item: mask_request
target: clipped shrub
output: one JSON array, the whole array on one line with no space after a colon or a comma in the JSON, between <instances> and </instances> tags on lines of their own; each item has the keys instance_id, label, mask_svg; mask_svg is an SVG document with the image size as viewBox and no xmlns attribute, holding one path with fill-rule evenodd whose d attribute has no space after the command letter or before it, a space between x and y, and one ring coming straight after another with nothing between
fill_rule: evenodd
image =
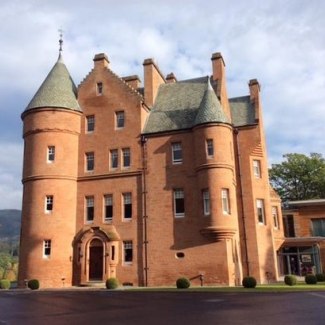
<instances>
[{"instance_id":1,"label":"clipped shrub","mask_svg":"<svg viewBox=\"0 0 325 325\"><path fill-rule=\"evenodd\" d=\"M320 273L316 274L317 283L318 282L324 282L325 280L325 274L323 273Z\"/></svg>"},{"instance_id":2,"label":"clipped shrub","mask_svg":"<svg viewBox=\"0 0 325 325\"><path fill-rule=\"evenodd\" d=\"M185 277L180 277L182 278L178 278L176 282L176 287L179 289L186 289L190 287L190 281L189 279Z\"/></svg>"},{"instance_id":3,"label":"clipped shrub","mask_svg":"<svg viewBox=\"0 0 325 325\"><path fill-rule=\"evenodd\" d=\"M311 274L307 274L305 277L305 283L308 284L317 284L317 279L315 275Z\"/></svg>"},{"instance_id":4,"label":"clipped shrub","mask_svg":"<svg viewBox=\"0 0 325 325\"><path fill-rule=\"evenodd\" d=\"M251 276L248 276L244 277L242 281L242 285L246 288L255 288L257 284L257 282L255 278Z\"/></svg>"},{"instance_id":5,"label":"clipped shrub","mask_svg":"<svg viewBox=\"0 0 325 325\"><path fill-rule=\"evenodd\" d=\"M106 281L106 288L109 289L115 289L119 286L119 282L118 282L117 278L108 278Z\"/></svg>"},{"instance_id":6,"label":"clipped shrub","mask_svg":"<svg viewBox=\"0 0 325 325\"><path fill-rule=\"evenodd\" d=\"M285 275L284 280L284 281L286 285L293 286L297 284L297 279L295 275Z\"/></svg>"},{"instance_id":7,"label":"clipped shrub","mask_svg":"<svg viewBox=\"0 0 325 325\"><path fill-rule=\"evenodd\" d=\"M27 285L29 286L27 287L33 290L35 290L39 289L40 286L39 281L40 280L35 279L31 279L32 280L29 280Z\"/></svg>"},{"instance_id":8,"label":"clipped shrub","mask_svg":"<svg viewBox=\"0 0 325 325\"><path fill-rule=\"evenodd\" d=\"M11 283L10 281L6 279L2 279L1 281L0 279L0 289L9 289L11 284Z\"/></svg>"}]
</instances>

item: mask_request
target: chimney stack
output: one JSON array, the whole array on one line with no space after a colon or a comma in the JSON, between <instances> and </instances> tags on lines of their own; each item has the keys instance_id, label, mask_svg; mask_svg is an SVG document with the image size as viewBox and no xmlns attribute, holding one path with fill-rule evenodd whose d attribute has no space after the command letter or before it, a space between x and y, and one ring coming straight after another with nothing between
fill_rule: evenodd
<instances>
[{"instance_id":1,"label":"chimney stack","mask_svg":"<svg viewBox=\"0 0 325 325\"><path fill-rule=\"evenodd\" d=\"M97 68L108 68L110 62L106 54L104 53L98 53L100 54L96 54L93 60L94 62L94 67Z\"/></svg>"}]
</instances>

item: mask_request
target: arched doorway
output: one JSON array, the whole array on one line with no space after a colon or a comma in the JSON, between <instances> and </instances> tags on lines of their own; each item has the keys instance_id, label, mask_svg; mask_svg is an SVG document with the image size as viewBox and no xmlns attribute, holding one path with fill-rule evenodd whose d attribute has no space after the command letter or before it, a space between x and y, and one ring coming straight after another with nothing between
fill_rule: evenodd
<instances>
[{"instance_id":1,"label":"arched doorway","mask_svg":"<svg viewBox=\"0 0 325 325\"><path fill-rule=\"evenodd\" d=\"M103 280L103 254L104 250L102 241L96 238L91 241L89 248L89 281Z\"/></svg>"}]
</instances>

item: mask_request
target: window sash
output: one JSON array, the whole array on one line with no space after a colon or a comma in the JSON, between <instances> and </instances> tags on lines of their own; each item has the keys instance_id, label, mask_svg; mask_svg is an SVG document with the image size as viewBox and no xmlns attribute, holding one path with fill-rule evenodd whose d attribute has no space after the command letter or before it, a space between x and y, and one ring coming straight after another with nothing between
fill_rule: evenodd
<instances>
[{"instance_id":1,"label":"window sash","mask_svg":"<svg viewBox=\"0 0 325 325\"><path fill-rule=\"evenodd\" d=\"M176 189L178 190L174 190L174 202L175 216L178 217L184 216L185 212L185 206L184 195L184 191L181 189Z\"/></svg>"},{"instance_id":2,"label":"window sash","mask_svg":"<svg viewBox=\"0 0 325 325\"><path fill-rule=\"evenodd\" d=\"M94 197L86 197L86 221L93 221L94 219Z\"/></svg>"},{"instance_id":3,"label":"window sash","mask_svg":"<svg viewBox=\"0 0 325 325\"><path fill-rule=\"evenodd\" d=\"M89 116L86 117L87 123L87 132L93 132L95 128L95 116L93 115Z\"/></svg>"},{"instance_id":4,"label":"window sash","mask_svg":"<svg viewBox=\"0 0 325 325\"><path fill-rule=\"evenodd\" d=\"M256 202L257 210L258 222L262 224L266 224L265 220L265 216L264 201L261 199L257 199Z\"/></svg>"},{"instance_id":5,"label":"window sash","mask_svg":"<svg viewBox=\"0 0 325 325\"><path fill-rule=\"evenodd\" d=\"M133 259L133 245L132 241L124 241L123 244L124 248L124 252L123 261L126 263L132 263Z\"/></svg>"},{"instance_id":6,"label":"window sash","mask_svg":"<svg viewBox=\"0 0 325 325\"><path fill-rule=\"evenodd\" d=\"M112 195L105 195L105 220L112 220L113 216L113 199Z\"/></svg>"},{"instance_id":7,"label":"window sash","mask_svg":"<svg viewBox=\"0 0 325 325\"><path fill-rule=\"evenodd\" d=\"M128 148L124 148L123 150L122 148L123 158L123 167L130 167L131 160L130 153L130 149Z\"/></svg>"},{"instance_id":8,"label":"window sash","mask_svg":"<svg viewBox=\"0 0 325 325\"><path fill-rule=\"evenodd\" d=\"M103 84L102 82L98 82L96 85L97 93L97 95L102 95L103 93Z\"/></svg>"},{"instance_id":9,"label":"window sash","mask_svg":"<svg viewBox=\"0 0 325 325\"><path fill-rule=\"evenodd\" d=\"M277 207L273 206L272 209L272 213L274 225L275 228L279 228L278 210Z\"/></svg>"},{"instance_id":10,"label":"window sash","mask_svg":"<svg viewBox=\"0 0 325 325\"><path fill-rule=\"evenodd\" d=\"M182 147L181 143L173 143L172 146L172 157L173 163L181 163L182 161Z\"/></svg>"},{"instance_id":11,"label":"window sash","mask_svg":"<svg viewBox=\"0 0 325 325\"><path fill-rule=\"evenodd\" d=\"M114 149L110 151L110 155L111 157L110 161L111 165L111 168L114 169L118 167L118 150L116 149Z\"/></svg>"},{"instance_id":12,"label":"window sash","mask_svg":"<svg viewBox=\"0 0 325 325\"><path fill-rule=\"evenodd\" d=\"M124 219L131 219L132 217L132 198L131 193L124 193L123 196L123 211Z\"/></svg>"},{"instance_id":13,"label":"window sash","mask_svg":"<svg viewBox=\"0 0 325 325\"><path fill-rule=\"evenodd\" d=\"M260 161L258 160L253 160L253 166L254 176L257 178L261 178L261 168Z\"/></svg>"},{"instance_id":14,"label":"window sash","mask_svg":"<svg viewBox=\"0 0 325 325\"><path fill-rule=\"evenodd\" d=\"M123 128L125 123L125 120L124 111L118 111L120 112L116 112L116 127L119 128Z\"/></svg>"},{"instance_id":15,"label":"window sash","mask_svg":"<svg viewBox=\"0 0 325 325\"><path fill-rule=\"evenodd\" d=\"M94 153L92 152L88 152L90 153L86 153L86 165L87 171L91 171L94 170Z\"/></svg>"},{"instance_id":16,"label":"window sash","mask_svg":"<svg viewBox=\"0 0 325 325\"><path fill-rule=\"evenodd\" d=\"M312 228L313 236L320 237L325 237L325 219L312 219Z\"/></svg>"}]
</instances>

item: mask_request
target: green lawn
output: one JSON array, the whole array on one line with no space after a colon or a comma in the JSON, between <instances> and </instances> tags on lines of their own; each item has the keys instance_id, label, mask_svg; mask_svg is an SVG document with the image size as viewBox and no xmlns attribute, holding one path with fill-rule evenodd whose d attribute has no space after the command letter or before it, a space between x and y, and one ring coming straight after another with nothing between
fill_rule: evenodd
<instances>
[{"instance_id":1,"label":"green lawn","mask_svg":"<svg viewBox=\"0 0 325 325\"><path fill-rule=\"evenodd\" d=\"M178 289L174 287L154 287L142 288L138 287L134 288L126 288L123 290L142 291L178 291L204 292L221 292L238 293L261 292L288 292L311 291L325 291L325 282L321 282L318 284L312 285L308 285L303 282L298 282L296 285L292 286L285 285L284 283L280 283L264 285L259 285L254 288L250 288L248 289L241 286L235 287L227 287L211 286L195 287L191 287L188 289Z\"/></svg>"}]
</instances>

